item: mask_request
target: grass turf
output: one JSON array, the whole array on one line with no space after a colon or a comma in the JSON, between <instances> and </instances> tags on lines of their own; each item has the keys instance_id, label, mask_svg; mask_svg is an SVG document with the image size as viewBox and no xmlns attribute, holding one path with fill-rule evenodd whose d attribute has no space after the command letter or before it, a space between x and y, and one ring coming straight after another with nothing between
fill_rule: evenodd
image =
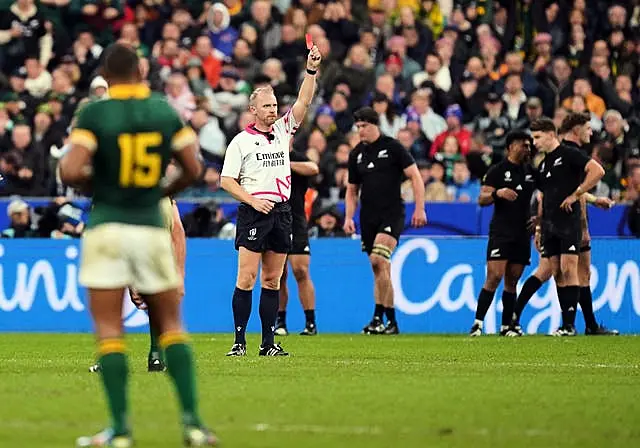
<instances>
[{"instance_id":1,"label":"grass turf","mask_svg":"<svg viewBox=\"0 0 640 448\"><path fill-rule=\"evenodd\" d=\"M282 338L283 346L293 354L288 358L257 358L258 337L249 336L249 355L245 358L225 358L232 339L225 335L193 335L197 359L200 403L204 418L218 433L225 447L471 447L619 447L640 446L640 337L579 337L573 338L525 337L516 340L487 336L475 339L459 336L406 336L392 337L323 335L313 338L294 336ZM99 376L87 372L92 361L93 343L90 335L44 335L0 334L0 447L72 447L76 436L92 434L104 427L107 417ZM163 374L146 374L147 336L128 336L132 420L137 447L181 447L177 407L170 384Z\"/></svg>"}]
</instances>

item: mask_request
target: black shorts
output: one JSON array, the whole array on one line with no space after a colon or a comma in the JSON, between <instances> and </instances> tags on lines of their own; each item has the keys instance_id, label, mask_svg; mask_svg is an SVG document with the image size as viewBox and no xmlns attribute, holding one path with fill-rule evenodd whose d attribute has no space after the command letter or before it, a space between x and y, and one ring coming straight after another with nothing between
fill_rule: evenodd
<instances>
[{"instance_id":1,"label":"black shorts","mask_svg":"<svg viewBox=\"0 0 640 448\"><path fill-rule=\"evenodd\" d=\"M306 217L302 216L293 216L293 234L292 247L289 253L291 255L310 255L310 250L308 228Z\"/></svg>"},{"instance_id":2,"label":"black shorts","mask_svg":"<svg viewBox=\"0 0 640 448\"><path fill-rule=\"evenodd\" d=\"M548 258L565 254L578 255L581 251L582 236L580 227L574 230L559 233L561 232L545 232L543 227L543 230L541 244L541 256L544 258Z\"/></svg>"},{"instance_id":3,"label":"black shorts","mask_svg":"<svg viewBox=\"0 0 640 448\"><path fill-rule=\"evenodd\" d=\"M389 235L398 241L400 235L404 229L405 216L404 211L397 213L381 213L375 216L363 216L361 213L360 220L362 251L370 255L373 248L373 245L377 234L381 233Z\"/></svg>"},{"instance_id":4,"label":"black shorts","mask_svg":"<svg viewBox=\"0 0 640 448\"><path fill-rule=\"evenodd\" d=\"M251 207L245 204L241 204L238 208L235 244L236 249L243 247L253 252L262 253L269 251L285 254L290 252L292 244L292 223L291 208L288 203L277 203L269 214L264 214L257 211Z\"/></svg>"},{"instance_id":5,"label":"black shorts","mask_svg":"<svg viewBox=\"0 0 640 448\"><path fill-rule=\"evenodd\" d=\"M528 236L524 236L514 240L512 239L507 239L490 236L488 241L486 257L487 261L494 261L505 260L511 263L525 265L529 265L531 260L531 238Z\"/></svg>"},{"instance_id":6,"label":"black shorts","mask_svg":"<svg viewBox=\"0 0 640 448\"><path fill-rule=\"evenodd\" d=\"M590 242L585 244L580 247L580 253L590 252L591 250Z\"/></svg>"}]
</instances>

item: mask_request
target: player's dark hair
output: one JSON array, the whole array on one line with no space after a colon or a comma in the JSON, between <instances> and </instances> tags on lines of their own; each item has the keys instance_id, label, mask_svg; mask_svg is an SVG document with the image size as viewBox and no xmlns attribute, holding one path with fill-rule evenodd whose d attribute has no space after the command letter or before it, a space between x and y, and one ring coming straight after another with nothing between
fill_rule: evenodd
<instances>
[{"instance_id":1,"label":"player's dark hair","mask_svg":"<svg viewBox=\"0 0 640 448\"><path fill-rule=\"evenodd\" d=\"M578 126L582 126L585 124L590 122L591 118L589 113L584 112L582 113L571 113L564 118L561 125L559 129L559 134L564 134L569 132L573 129Z\"/></svg>"},{"instance_id":2,"label":"player's dark hair","mask_svg":"<svg viewBox=\"0 0 640 448\"><path fill-rule=\"evenodd\" d=\"M354 112L354 122L358 122L361 121L373 124L377 126L379 123L379 117L373 108L369 107L364 107Z\"/></svg>"},{"instance_id":3,"label":"player's dark hair","mask_svg":"<svg viewBox=\"0 0 640 448\"><path fill-rule=\"evenodd\" d=\"M539 131L540 132L556 132L556 127L552 119L545 117L540 118L535 120L531 123L530 127L530 131L533 132Z\"/></svg>"},{"instance_id":4,"label":"player's dark hair","mask_svg":"<svg viewBox=\"0 0 640 448\"><path fill-rule=\"evenodd\" d=\"M139 63L139 59L135 51L127 46L115 43L109 46L104 52L102 67L101 71L104 77L110 84L117 83L130 83L140 81Z\"/></svg>"},{"instance_id":5,"label":"player's dark hair","mask_svg":"<svg viewBox=\"0 0 640 448\"><path fill-rule=\"evenodd\" d=\"M506 149L508 150L512 143L518 141L531 142L531 137L529 133L523 130L515 130L508 133L506 139Z\"/></svg>"}]
</instances>

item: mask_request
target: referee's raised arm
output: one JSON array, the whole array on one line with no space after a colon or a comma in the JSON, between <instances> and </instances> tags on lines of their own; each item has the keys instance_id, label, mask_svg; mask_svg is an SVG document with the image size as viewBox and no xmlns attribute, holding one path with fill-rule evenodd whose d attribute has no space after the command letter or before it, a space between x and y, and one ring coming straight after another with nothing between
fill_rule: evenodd
<instances>
[{"instance_id":1,"label":"referee's raised arm","mask_svg":"<svg viewBox=\"0 0 640 448\"><path fill-rule=\"evenodd\" d=\"M316 45L313 45L309 53L306 65L306 71L299 92L297 99L293 106L291 111L296 122L298 123L302 123L305 117L307 110L313 99L316 85L316 74L321 61L321 55Z\"/></svg>"}]
</instances>

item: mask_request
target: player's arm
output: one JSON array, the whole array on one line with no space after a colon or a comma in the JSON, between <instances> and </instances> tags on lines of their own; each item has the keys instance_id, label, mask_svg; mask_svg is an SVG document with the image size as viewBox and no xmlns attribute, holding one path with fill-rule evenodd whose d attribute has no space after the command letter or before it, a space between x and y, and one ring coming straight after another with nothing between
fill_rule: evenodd
<instances>
[{"instance_id":1,"label":"player's arm","mask_svg":"<svg viewBox=\"0 0 640 448\"><path fill-rule=\"evenodd\" d=\"M98 141L94 129L95 123L93 122L91 113L87 114L85 107L80 113L75 127L72 131L69 137L70 148L62 158L59 163L59 169L60 179L63 184L76 188L82 188L86 186L91 179L93 172L92 161L93 155L98 147Z\"/></svg>"},{"instance_id":2,"label":"player's arm","mask_svg":"<svg viewBox=\"0 0 640 448\"><path fill-rule=\"evenodd\" d=\"M301 162L303 161L290 161L291 170L300 175L304 176L309 177L317 175L320 171L318 166L315 162L309 161Z\"/></svg>"},{"instance_id":3,"label":"player's arm","mask_svg":"<svg viewBox=\"0 0 640 448\"><path fill-rule=\"evenodd\" d=\"M190 127L186 126L179 129L174 135L171 143L174 157L182 169L178 171L178 176L171 179L163 186L163 192L164 196L173 196L188 187L201 177L203 166L198 157L198 138L194 131Z\"/></svg>"},{"instance_id":4,"label":"player's arm","mask_svg":"<svg viewBox=\"0 0 640 448\"><path fill-rule=\"evenodd\" d=\"M186 238L184 229L181 220L178 208L175 204L172 205L173 215L173 222L171 234L172 245L177 267L182 279L181 296L184 295L185 263L186 265Z\"/></svg>"},{"instance_id":5,"label":"player's arm","mask_svg":"<svg viewBox=\"0 0 640 448\"><path fill-rule=\"evenodd\" d=\"M240 173L242 166L242 152L237 140L234 139L229 145L226 152L222 170L220 184L221 188L229 193L235 199L252 207L256 210L262 213L268 213L274 206L272 202L267 200L255 198L244 189L239 183Z\"/></svg>"},{"instance_id":6,"label":"player's arm","mask_svg":"<svg viewBox=\"0 0 640 448\"><path fill-rule=\"evenodd\" d=\"M355 149L349 154L348 165L348 181L345 194L345 219L343 229L347 235L355 233L355 224L353 220L357 206L362 179L358 170L357 158L356 153L359 152Z\"/></svg>"},{"instance_id":7,"label":"player's arm","mask_svg":"<svg viewBox=\"0 0 640 448\"><path fill-rule=\"evenodd\" d=\"M403 169L403 171L406 177L410 179L414 196L415 208L411 223L415 227L421 227L425 225L427 221L425 207L425 186L421 175L415 162Z\"/></svg>"},{"instance_id":8,"label":"player's arm","mask_svg":"<svg viewBox=\"0 0 640 448\"><path fill-rule=\"evenodd\" d=\"M311 49L309 53L306 65L306 69L297 99L292 107L291 111L296 122L298 123L302 123L305 117L307 110L313 99L316 86L316 76L315 72L317 71L321 61L321 56L317 46L314 45Z\"/></svg>"},{"instance_id":9,"label":"player's arm","mask_svg":"<svg viewBox=\"0 0 640 448\"><path fill-rule=\"evenodd\" d=\"M587 192L582 195L586 202L594 205L597 207L604 209L609 209L615 205L615 201L605 197L598 197L592 194Z\"/></svg>"},{"instance_id":10,"label":"player's arm","mask_svg":"<svg viewBox=\"0 0 640 448\"><path fill-rule=\"evenodd\" d=\"M601 165L597 162L592 159L585 165L584 172L585 170L585 177L583 182L577 188L575 193L578 197L582 195L590 190L596 186L605 173L605 171Z\"/></svg>"},{"instance_id":11,"label":"player's arm","mask_svg":"<svg viewBox=\"0 0 640 448\"><path fill-rule=\"evenodd\" d=\"M488 206L493 204L494 200L493 195L496 190L495 187L488 185L482 185L480 195L479 194L478 204L481 206Z\"/></svg>"}]
</instances>

